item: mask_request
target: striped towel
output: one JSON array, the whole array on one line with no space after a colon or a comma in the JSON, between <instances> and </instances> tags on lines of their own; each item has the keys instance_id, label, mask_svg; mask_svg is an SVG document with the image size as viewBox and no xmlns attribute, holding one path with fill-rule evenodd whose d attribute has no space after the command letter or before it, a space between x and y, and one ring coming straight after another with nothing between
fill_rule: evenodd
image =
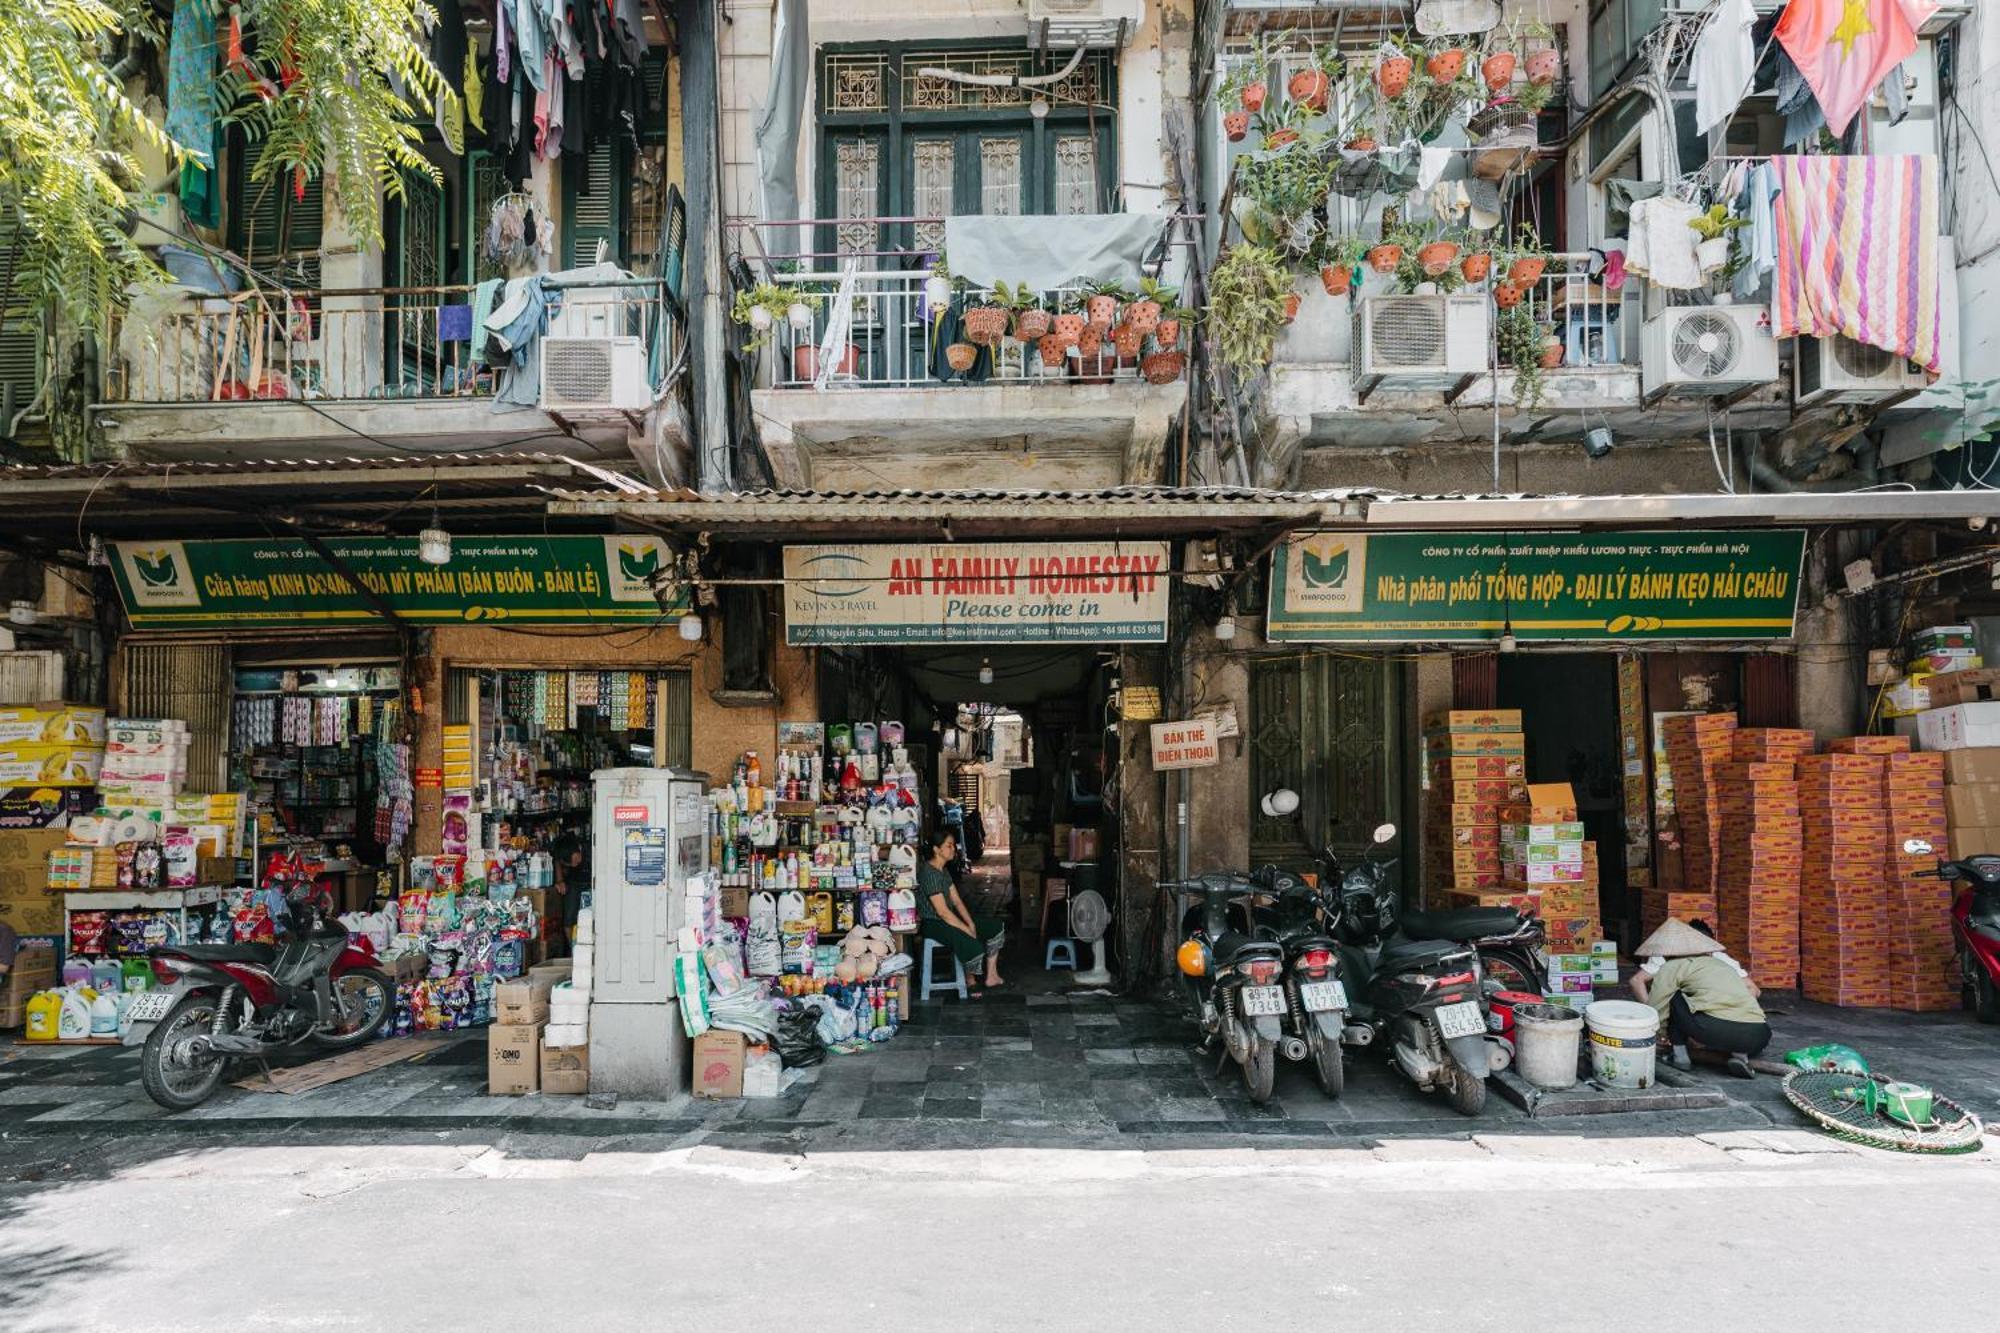
<instances>
[{"instance_id":1,"label":"striped towel","mask_svg":"<svg viewBox=\"0 0 2000 1333\"><path fill-rule=\"evenodd\" d=\"M1936 159L1930 155L1784 156L1773 158L1781 190L1776 201L1777 249L1773 307L1777 336L1838 334L1898 354L1934 372L1939 367L1943 334L1938 272L1939 184Z\"/></svg>"}]
</instances>

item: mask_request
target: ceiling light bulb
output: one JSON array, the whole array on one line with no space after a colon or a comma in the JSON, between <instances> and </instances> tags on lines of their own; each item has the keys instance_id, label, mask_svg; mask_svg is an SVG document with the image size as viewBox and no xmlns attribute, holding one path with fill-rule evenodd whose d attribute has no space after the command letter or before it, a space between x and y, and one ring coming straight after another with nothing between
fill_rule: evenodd
<instances>
[{"instance_id":1,"label":"ceiling light bulb","mask_svg":"<svg viewBox=\"0 0 2000 1333\"><path fill-rule=\"evenodd\" d=\"M701 616L691 610L679 616L678 629L681 639L690 642L700 641L703 636L704 624Z\"/></svg>"},{"instance_id":2,"label":"ceiling light bulb","mask_svg":"<svg viewBox=\"0 0 2000 1333\"><path fill-rule=\"evenodd\" d=\"M991 685L994 680L994 672L989 659L983 659L978 672L978 680L981 685Z\"/></svg>"},{"instance_id":3,"label":"ceiling light bulb","mask_svg":"<svg viewBox=\"0 0 2000 1333\"><path fill-rule=\"evenodd\" d=\"M1214 628L1214 636L1219 641L1227 642L1233 640L1236 634L1236 622L1234 617L1230 615L1222 615L1216 622Z\"/></svg>"},{"instance_id":4,"label":"ceiling light bulb","mask_svg":"<svg viewBox=\"0 0 2000 1333\"><path fill-rule=\"evenodd\" d=\"M1517 638L1509 627L1504 630L1498 641L1498 652L1509 655L1517 650Z\"/></svg>"},{"instance_id":5,"label":"ceiling light bulb","mask_svg":"<svg viewBox=\"0 0 2000 1333\"><path fill-rule=\"evenodd\" d=\"M447 531L436 527L427 527L418 534L418 557L424 563L439 567L450 562L451 556L451 537Z\"/></svg>"}]
</instances>

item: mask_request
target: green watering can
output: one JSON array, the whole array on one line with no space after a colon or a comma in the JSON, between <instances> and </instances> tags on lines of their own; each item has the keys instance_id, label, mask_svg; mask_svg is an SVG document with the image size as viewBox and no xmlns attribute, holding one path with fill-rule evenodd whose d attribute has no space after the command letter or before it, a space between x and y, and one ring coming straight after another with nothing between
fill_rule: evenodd
<instances>
[{"instance_id":1,"label":"green watering can","mask_svg":"<svg viewBox=\"0 0 2000 1333\"><path fill-rule=\"evenodd\" d=\"M1879 1082L1871 1081L1838 1091L1834 1094L1837 1099L1860 1105L1871 1114L1886 1116L1891 1120L1913 1128L1927 1127L1934 1123L1934 1095L1932 1090L1923 1086L1901 1081Z\"/></svg>"}]
</instances>

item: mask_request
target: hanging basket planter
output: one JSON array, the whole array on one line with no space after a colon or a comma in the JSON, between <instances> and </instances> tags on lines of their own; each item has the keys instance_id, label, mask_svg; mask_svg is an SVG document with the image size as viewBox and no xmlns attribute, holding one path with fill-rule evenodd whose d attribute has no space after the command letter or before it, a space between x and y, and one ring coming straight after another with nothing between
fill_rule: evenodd
<instances>
[{"instance_id":1,"label":"hanging basket planter","mask_svg":"<svg viewBox=\"0 0 2000 1333\"><path fill-rule=\"evenodd\" d=\"M1014 317L1014 337L1024 343L1036 343L1049 332L1051 321L1049 312L1038 309L1029 309L1017 312Z\"/></svg>"},{"instance_id":2,"label":"hanging basket planter","mask_svg":"<svg viewBox=\"0 0 2000 1333\"><path fill-rule=\"evenodd\" d=\"M1331 79L1325 71L1315 67L1300 70L1292 75L1288 81L1287 92L1292 101L1304 106L1315 114L1323 114L1327 108L1331 90Z\"/></svg>"},{"instance_id":3,"label":"hanging basket planter","mask_svg":"<svg viewBox=\"0 0 2000 1333\"><path fill-rule=\"evenodd\" d=\"M1141 373L1148 383L1159 385L1170 383L1180 378L1185 368L1186 360L1184 352L1171 349L1162 349L1146 355L1140 362Z\"/></svg>"},{"instance_id":4,"label":"hanging basket planter","mask_svg":"<svg viewBox=\"0 0 2000 1333\"><path fill-rule=\"evenodd\" d=\"M1449 83L1457 78L1463 69L1468 55L1464 48L1452 47L1429 55L1425 63L1425 72L1434 81L1441 84Z\"/></svg>"},{"instance_id":5,"label":"hanging basket planter","mask_svg":"<svg viewBox=\"0 0 2000 1333\"><path fill-rule=\"evenodd\" d=\"M968 341L981 346L996 346L1006 335L1009 322L1009 313L1005 307L994 305L982 305L968 308L963 319L964 333Z\"/></svg>"},{"instance_id":6,"label":"hanging basket planter","mask_svg":"<svg viewBox=\"0 0 2000 1333\"><path fill-rule=\"evenodd\" d=\"M1507 280L1513 285L1525 288L1540 280L1547 268L1548 259L1537 256L1524 256L1514 260L1508 269Z\"/></svg>"},{"instance_id":7,"label":"hanging basket planter","mask_svg":"<svg viewBox=\"0 0 2000 1333\"><path fill-rule=\"evenodd\" d=\"M978 349L974 344L967 342L960 342L947 345L945 353L947 363L954 372L962 373L971 369L977 360Z\"/></svg>"},{"instance_id":8,"label":"hanging basket planter","mask_svg":"<svg viewBox=\"0 0 2000 1333\"><path fill-rule=\"evenodd\" d=\"M1239 142L1246 138L1250 124L1250 113L1238 110L1226 113L1222 119L1227 139L1232 142Z\"/></svg>"},{"instance_id":9,"label":"hanging basket planter","mask_svg":"<svg viewBox=\"0 0 2000 1333\"><path fill-rule=\"evenodd\" d=\"M1095 295L1088 298L1086 307L1089 325L1100 334L1108 332L1117 318L1118 304L1117 298L1109 295Z\"/></svg>"},{"instance_id":10,"label":"hanging basket planter","mask_svg":"<svg viewBox=\"0 0 2000 1333\"><path fill-rule=\"evenodd\" d=\"M1173 350L1177 345L1181 331L1181 320L1174 318L1161 318L1154 331L1155 341L1162 350Z\"/></svg>"},{"instance_id":11,"label":"hanging basket planter","mask_svg":"<svg viewBox=\"0 0 2000 1333\"><path fill-rule=\"evenodd\" d=\"M1373 270L1381 274L1393 274L1401 262L1404 252L1403 245L1385 242L1370 248L1367 254L1368 263Z\"/></svg>"},{"instance_id":12,"label":"hanging basket planter","mask_svg":"<svg viewBox=\"0 0 2000 1333\"><path fill-rule=\"evenodd\" d=\"M1282 127L1272 131L1265 136L1264 145L1266 149L1274 149L1288 145L1297 141L1300 137L1299 131L1289 127Z\"/></svg>"},{"instance_id":13,"label":"hanging basket planter","mask_svg":"<svg viewBox=\"0 0 2000 1333\"><path fill-rule=\"evenodd\" d=\"M1510 309L1520 304L1526 294L1525 288L1504 280L1495 284L1492 290L1493 299L1496 306L1501 309Z\"/></svg>"},{"instance_id":14,"label":"hanging basket planter","mask_svg":"<svg viewBox=\"0 0 2000 1333\"><path fill-rule=\"evenodd\" d=\"M1261 80L1245 85L1240 94L1240 103L1242 110L1248 113L1255 113L1262 110L1266 102L1268 94L1268 85Z\"/></svg>"},{"instance_id":15,"label":"hanging basket planter","mask_svg":"<svg viewBox=\"0 0 2000 1333\"><path fill-rule=\"evenodd\" d=\"M1374 152L1378 146L1377 142L1374 138L1364 135L1360 135L1351 139L1344 145L1346 149L1357 152L1370 153Z\"/></svg>"},{"instance_id":16,"label":"hanging basket planter","mask_svg":"<svg viewBox=\"0 0 2000 1333\"><path fill-rule=\"evenodd\" d=\"M1487 56L1481 63L1481 73L1490 91L1497 94L1505 90L1511 82L1517 65L1517 57L1513 52L1497 51Z\"/></svg>"},{"instance_id":17,"label":"hanging basket planter","mask_svg":"<svg viewBox=\"0 0 2000 1333\"><path fill-rule=\"evenodd\" d=\"M1393 99L1401 96L1407 87L1414 73L1414 64L1410 57L1398 55L1386 58L1379 63L1376 70L1376 81L1383 95Z\"/></svg>"},{"instance_id":18,"label":"hanging basket planter","mask_svg":"<svg viewBox=\"0 0 2000 1333\"><path fill-rule=\"evenodd\" d=\"M1466 282L1470 283L1482 281L1488 276L1492 265L1492 255L1487 252L1481 251L1465 255L1460 262L1461 275Z\"/></svg>"},{"instance_id":19,"label":"hanging basket planter","mask_svg":"<svg viewBox=\"0 0 2000 1333\"><path fill-rule=\"evenodd\" d=\"M1525 62L1526 71L1530 83L1537 86L1547 86L1555 82L1561 71L1562 59L1559 51L1552 47L1542 47L1529 52Z\"/></svg>"},{"instance_id":20,"label":"hanging basket planter","mask_svg":"<svg viewBox=\"0 0 2000 1333\"><path fill-rule=\"evenodd\" d=\"M1327 264L1321 267L1320 272L1323 287L1329 296L1338 297L1348 295L1352 287L1354 272L1351 266Z\"/></svg>"},{"instance_id":21,"label":"hanging basket planter","mask_svg":"<svg viewBox=\"0 0 2000 1333\"><path fill-rule=\"evenodd\" d=\"M1295 321L1299 312L1302 302L1302 294L1295 292L1289 292L1284 299L1284 323L1288 325Z\"/></svg>"},{"instance_id":22,"label":"hanging basket planter","mask_svg":"<svg viewBox=\"0 0 2000 1333\"><path fill-rule=\"evenodd\" d=\"M1458 257L1460 246L1454 242L1444 241L1431 241L1417 250L1417 261L1427 274L1434 277L1444 274Z\"/></svg>"},{"instance_id":23,"label":"hanging basket planter","mask_svg":"<svg viewBox=\"0 0 2000 1333\"><path fill-rule=\"evenodd\" d=\"M1059 339L1065 349L1079 346L1082 337L1087 327L1085 319L1081 314L1071 312L1056 315L1053 320L1053 336Z\"/></svg>"}]
</instances>

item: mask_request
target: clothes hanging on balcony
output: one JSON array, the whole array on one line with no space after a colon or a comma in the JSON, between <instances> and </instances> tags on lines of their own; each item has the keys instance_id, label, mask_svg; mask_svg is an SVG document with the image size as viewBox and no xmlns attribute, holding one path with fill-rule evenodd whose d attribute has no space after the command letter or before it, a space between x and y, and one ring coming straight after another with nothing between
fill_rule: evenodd
<instances>
[{"instance_id":1,"label":"clothes hanging on balcony","mask_svg":"<svg viewBox=\"0 0 2000 1333\"><path fill-rule=\"evenodd\" d=\"M1738 302L1769 301L1770 282L1776 267L1778 237L1774 206L1779 187L1776 173L1767 162L1757 162L1742 172L1742 187L1734 193L1733 213L1748 220L1740 245L1746 260L1732 278L1732 293Z\"/></svg>"},{"instance_id":2,"label":"clothes hanging on balcony","mask_svg":"<svg viewBox=\"0 0 2000 1333\"><path fill-rule=\"evenodd\" d=\"M435 7L436 18L430 34L430 56L434 66L454 96L450 98L437 97L434 110L434 121L448 148L455 154L462 155L465 150L465 93L464 74L469 41L463 13L456 0L440 0Z\"/></svg>"},{"instance_id":3,"label":"clothes hanging on balcony","mask_svg":"<svg viewBox=\"0 0 2000 1333\"><path fill-rule=\"evenodd\" d=\"M488 336L487 348L489 357L504 353L508 360L500 373L494 411L535 406L538 397L542 336L548 329L551 313L548 295L540 275L509 280L505 286L505 298L481 326Z\"/></svg>"},{"instance_id":4,"label":"clothes hanging on balcony","mask_svg":"<svg viewBox=\"0 0 2000 1333\"><path fill-rule=\"evenodd\" d=\"M175 6L169 44L166 131L174 140L202 155L202 160L190 160L181 168L178 189L184 212L191 223L207 228L220 225L220 195L215 168L220 156L220 126L215 113L214 96L218 39L215 13L204 4L185 3Z\"/></svg>"},{"instance_id":5,"label":"clothes hanging on balcony","mask_svg":"<svg viewBox=\"0 0 2000 1333\"><path fill-rule=\"evenodd\" d=\"M1751 33L1757 19L1749 0L1722 0L1697 40L1690 66L1696 86L1695 130L1704 135L1727 123L1754 84L1756 56Z\"/></svg>"},{"instance_id":6,"label":"clothes hanging on balcony","mask_svg":"<svg viewBox=\"0 0 2000 1333\"><path fill-rule=\"evenodd\" d=\"M1909 359L1934 372L1940 366L1943 331L1938 269L1939 185L1936 157L1925 155L1868 155L1864 156L1788 156L1773 159L1780 192L1776 201L1777 244L1773 313L1776 337L1840 334Z\"/></svg>"},{"instance_id":7,"label":"clothes hanging on balcony","mask_svg":"<svg viewBox=\"0 0 2000 1333\"><path fill-rule=\"evenodd\" d=\"M1628 271L1645 277L1657 287L1680 290L1692 290L1707 286L1696 255L1697 234L1689 224L1703 211L1693 203L1662 196L1635 201L1631 207L1625 260Z\"/></svg>"}]
</instances>

